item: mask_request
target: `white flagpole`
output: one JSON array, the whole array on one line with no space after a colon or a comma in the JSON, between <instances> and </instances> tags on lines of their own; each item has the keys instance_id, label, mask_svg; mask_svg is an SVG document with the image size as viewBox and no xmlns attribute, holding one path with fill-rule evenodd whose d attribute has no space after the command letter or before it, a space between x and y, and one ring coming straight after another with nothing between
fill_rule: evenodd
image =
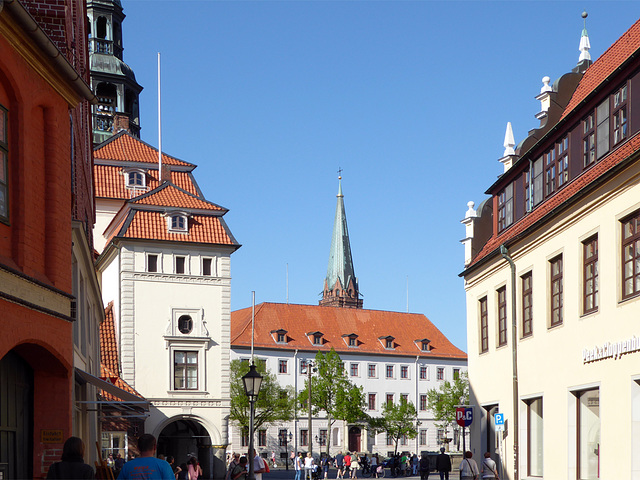
<instances>
[{"instance_id":1,"label":"white flagpole","mask_svg":"<svg viewBox=\"0 0 640 480\"><path fill-rule=\"evenodd\" d=\"M158 162L159 166L158 177L158 185L160 185L162 181L162 151L161 116L161 66L160 51L157 55L158 85Z\"/></svg>"}]
</instances>

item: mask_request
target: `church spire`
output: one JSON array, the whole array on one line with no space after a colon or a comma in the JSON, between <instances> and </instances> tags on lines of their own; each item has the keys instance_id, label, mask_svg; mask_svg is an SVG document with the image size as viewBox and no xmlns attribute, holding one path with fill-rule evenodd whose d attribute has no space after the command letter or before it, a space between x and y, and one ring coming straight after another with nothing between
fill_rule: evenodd
<instances>
[{"instance_id":1,"label":"church spire","mask_svg":"<svg viewBox=\"0 0 640 480\"><path fill-rule=\"evenodd\" d=\"M354 271L345 211L341 182L341 176L339 176L339 184L335 217L327 273L324 284L323 297L318 304L325 306L331 306L351 308L362 308L363 301L359 297L358 283Z\"/></svg>"}]
</instances>

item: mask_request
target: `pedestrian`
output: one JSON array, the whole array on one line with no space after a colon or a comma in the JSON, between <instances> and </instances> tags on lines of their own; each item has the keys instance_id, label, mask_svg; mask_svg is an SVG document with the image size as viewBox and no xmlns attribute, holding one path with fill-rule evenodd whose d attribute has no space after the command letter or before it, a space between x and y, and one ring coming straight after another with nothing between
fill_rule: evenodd
<instances>
[{"instance_id":1,"label":"pedestrian","mask_svg":"<svg viewBox=\"0 0 640 480\"><path fill-rule=\"evenodd\" d=\"M138 440L138 448L140 452L140 456L125 463L117 479L138 479L142 478L147 479L175 480L175 477L169 465L166 461L155 458L156 450L156 440L154 436L149 434L142 434Z\"/></svg>"},{"instance_id":2,"label":"pedestrian","mask_svg":"<svg viewBox=\"0 0 640 480\"><path fill-rule=\"evenodd\" d=\"M357 479L357 471L360 467L357 455L355 451L351 456L350 470L351 474L350 473L350 478L355 479Z\"/></svg>"},{"instance_id":3,"label":"pedestrian","mask_svg":"<svg viewBox=\"0 0 640 480\"><path fill-rule=\"evenodd\" d=\"M313 480L313 474L314 460L311 452L307 452L307 454L304 460L305 478L305 480Z\"/></svg>"},{"instance_id":4,"label":"pedestrian","mask_svg":"<svg viewBox=\"0 0 640 480\"><path fill-rule=\"evenodd\" d=\"M347 451L344 458L344 473L346 473L348 479L350 476L350 470L352 459L350 454L351 453ZM344 474L343 477L341 478L344 478Z\"/></svg>"},{"instance_id":5,"label":"pedestrian","mask_svg":"<svg viewBox=\"0 0 640 480\"><path fill-rule=\"evenodd\" d=\"M53 463L50 467L47 473L47 479L94 479L95 475L92 467L84 462L83 456L85 447L83 442L80 438L71 436L65 441L60 462Z\"/></svg>"},{"instance_id":6,"label":"pedestrian","mask_svg":"<svg viewBox=\"0 0 640 480\"><path fill-rule=\"evenodd\" d=\"M254 467L254 474L255 480L262 480L262 473L266 472L266 463L258 454L254 448L253 452L254 458L253 457ZM194 480L196 479L191 479Z\"/></svg>"},{"instance_id":7,"label":"pedestrian","mask_svg":"<svg viewBox=\"0 0 640 480\"><path fill-rule=\"evenodd\" d=\"M277 467L276 460L276 456L275 451L272 451L271 458L273 467L275 468Z\"/></svg>"},{"instance_id":8,"label":"pedestrian","mask_svg":"<svg viewBox=\"0 0 640 480\"><path fill-rule=\"evenodd\" d=\"M472 451L468 451L464 453L464 458L461 462L459 467L460 473L460 480L475 480L479 475L479 470L476 462L472 458Z\"/></svg>"},{"instance_id":9,"label":"pedestrian","mask_svg":"<svg viewBox=\"0 0 640 480\"><path fill-rule=\"evenodd\" d=\"M180 464L180 465L176 470L176 480L190 480L189 477L188 467L186 462L184 462Z\"/></svg>"},{"instance_id":10,"label":"pedestrian","mask_svg":"<svg viewBox=\"0 0 640 480\"><path fill-rule=\"evenodd\" d=\"M118 453L115 460L114 465L114 478L117 478L124 464L124 459L120 453Z\"/></svg>"},{"instance_id":11,"label":"pedestrian","mask_svg":"<svg viewBox=\"0 0 640 480\"><path fill-rule=\"evenodd\" d=\"M330 459L327 455L322 455L320 460L320 464L323 472L323 478L326 479L328 478L329 463Z\"/></svg>"},{"instance_id":12,"label":"pedestrian","mask_svg":"<svg viewBox=\"0 0 640 480\"><path fill-rule=\"evenodd\" d=\"M343 479L344 469L344 462L345 456L341 453L343 452L339 451L335 458L335 463L337 470L336 480L341 479Z\"/></svg>"},{"instance_id":13,"label":"pedestrian","mask_svg":"<svg viewBox=\"0 0 640 480\"><path fill-rule=\"evenodd\" d=\"M231 456L228 467L226 477L225 475L225 480L230 480L231 475L234 469L237 465L239 465L240 458L240 454L234 452ZM246 456L245 459L246 461Z\"/></svg>"},{"instance_id":14,"label":"pedestrian","mask_svg":"<svg viewBox=\"0 0 640 480\"><path fill-rule=\"evenodd\" d=\"M247 458L244 456L238 459L238 463L234 465L233 469L230 475L230 480L246 480L247 472L247 462L248 464Z\"/></svg>"},{"instance_id":15,"label":"pedestrian","mask_svg":"<svg viewBox=\"0 0 640 480\"><path fill-rule=\"evenodd\" d=\"M203 474L203 472L196 457L192 456L189 460L188 465L190 480L196 480L200 478Z\"/></svg>"},{"instance_id":16,"label":"pedestrian","mask_svg":"<svg viewBox=\"0 0 640 480\"><path fill-rule=\"evenodd\" d=\"M449 474L452 469L451 459L450 459L449 455L445 454L445 448L441 447L440 451L441 453L437 456L436 461L436 469L440 475L440 480L449 480Z\"/></svg>"},{"instance_id":17,"label":"pedestrian","mask_svg":"<svg viewBox=\"0 0 640 480\"><path fill-rule=\"evenodd\" d=\"M297 456L296 456L294 461L295 475L295 480L301 480L302 473L304 466L302 454L301 452L298 452Z\"/></svg>"},{"instance_id":18,"label":"pedestrian","mask_svg":"<svg viewBox=\"0 0 640 480\"><path fill-rule=\"evenodd\" d=\"M430 472L430 467L428 455L424 451L420 459L419 464L420 476L421 480L425 480L428 479Z\"/></svg>"},{"instance_id":19,"label":"pedestrian","mask_svg":"<svg viewBox=\"0 0 640 480\"><path fill-rule=\"evenodd\" d=\"M418 471L419 464L419 460L417 454L413 453L410 461L412 469L412 475L417 475Z\"/></svg>"},{"instance_id":20,"label":"pedestrian","mask_svg":"<svg viewBox=\"0 0 640 480\"><path fill-rule=\"evenodd\" d=\"M378 478L378 472L377 467L378 469L378 454L373 454L370 461L370 470L372 473L372 475L375 475L375 478Z\"/></svg>"},{"instance_id":21,"label":"pedestrian","mask_svg":"<svg viewBox=\"0 0 640 480\"><path fill-rule=\"evenodd\" d=\"M499 476L498 476L496 463L491 458L491 452L485 452L483 461L481 469L481 474L483 479L494 479L499 480Z\"/></svg>"}]
</instances>

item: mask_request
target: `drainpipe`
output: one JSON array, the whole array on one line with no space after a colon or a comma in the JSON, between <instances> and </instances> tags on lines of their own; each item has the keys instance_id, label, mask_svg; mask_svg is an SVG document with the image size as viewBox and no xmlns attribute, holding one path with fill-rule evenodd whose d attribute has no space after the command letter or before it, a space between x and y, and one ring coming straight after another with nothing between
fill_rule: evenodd
<instances>
[{"instance_id":1,"label":"drainpipe","mask_svg":"<svg viewBox=\"0 0 640 480\"><path fill-rule=\"evenodd\" d=\"M416 429L418 430L418 434L416 437L416 449L415 451L417 456L419 453L419 446L420 434L419 427L420 423L419 418L420 406L419 387L419 363L420 356L416 354L415 365L415 387L416 403L415 403L418 407L416 410Z\"/></svg>"},{"instance_id":2,"label":"drainpipe","mask_svg":"<svg viewBox=\"0 0 640 480\"><path fill-rule=\"evenodd\" d=\"M509 263L511 271L511 276L512 332L512 359L513 381L512 387L513 393L513 434L514 464L514 480L519 480L519 474L518 470L519 460L518 442L519 430L518 376L517 371L517 334L516 303L516 270L515 265L505 245L500 245L500 252L503 258Z\"/></svg>"}]
</instances>

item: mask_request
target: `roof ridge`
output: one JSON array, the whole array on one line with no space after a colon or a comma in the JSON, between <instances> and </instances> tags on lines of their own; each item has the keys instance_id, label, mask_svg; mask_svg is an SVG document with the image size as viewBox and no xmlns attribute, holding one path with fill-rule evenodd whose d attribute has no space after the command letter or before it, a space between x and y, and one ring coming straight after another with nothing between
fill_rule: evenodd
<instances>
[{"instance_id":1,"label":"roof ridge","mask_svg":"<svg viewBox=\"0 0 640 480\"><path fill-rule=\"evenodd\" d=\"M126 201L126 203L133 203L138 204L141 200L150 198L169 188L172 188L192 199L199 201L217 208L226 213L228 209L206 199L191 193L175 184L172 181L168 180L163 182L155 188L143 194L133 197ZM192 209L197 209L197 207L189 207ZM175 207L178 208L186 208L184 207Z\"/></svg>"},{"instance_id":2,"label":"roof ridge","mask_svg":"<svg viewBox=\"0 0 640 480\"><path fill-rule=\"evenodd\" d=\"M249 319L240 331L234 338L229 341L232 342L238 338L243 334L245 333L247 329L251 322L251 316L249 316ZM255 316L257 316L260 310L264 304L264 302L261 303L257 305L258 308L255 313ZM250 307L246 307L246 309L252 308Z\"/></svg>"},{"instance_id":3,"label":"roof ridge","mask_svg":"<svg viewBox=\"0 0 640 480\"><path fill-rule=\"evenodd\" d=\"M124 130L122 130L100 144L94 148L94 152L100 150L108 145L112 142L126 136L135 141L157 152L160 150L139 138ZM197 165L186 161L162 151L162 156L173 160L187 165L188 166L197 167ZM122 144L121 148L125 147ZM140 163L146 163L144 162L137 162ZM113 160L118 160L116 159L110 159ZM125 154L123 149L123 154Z\"/></svg>"}]
</instances>

